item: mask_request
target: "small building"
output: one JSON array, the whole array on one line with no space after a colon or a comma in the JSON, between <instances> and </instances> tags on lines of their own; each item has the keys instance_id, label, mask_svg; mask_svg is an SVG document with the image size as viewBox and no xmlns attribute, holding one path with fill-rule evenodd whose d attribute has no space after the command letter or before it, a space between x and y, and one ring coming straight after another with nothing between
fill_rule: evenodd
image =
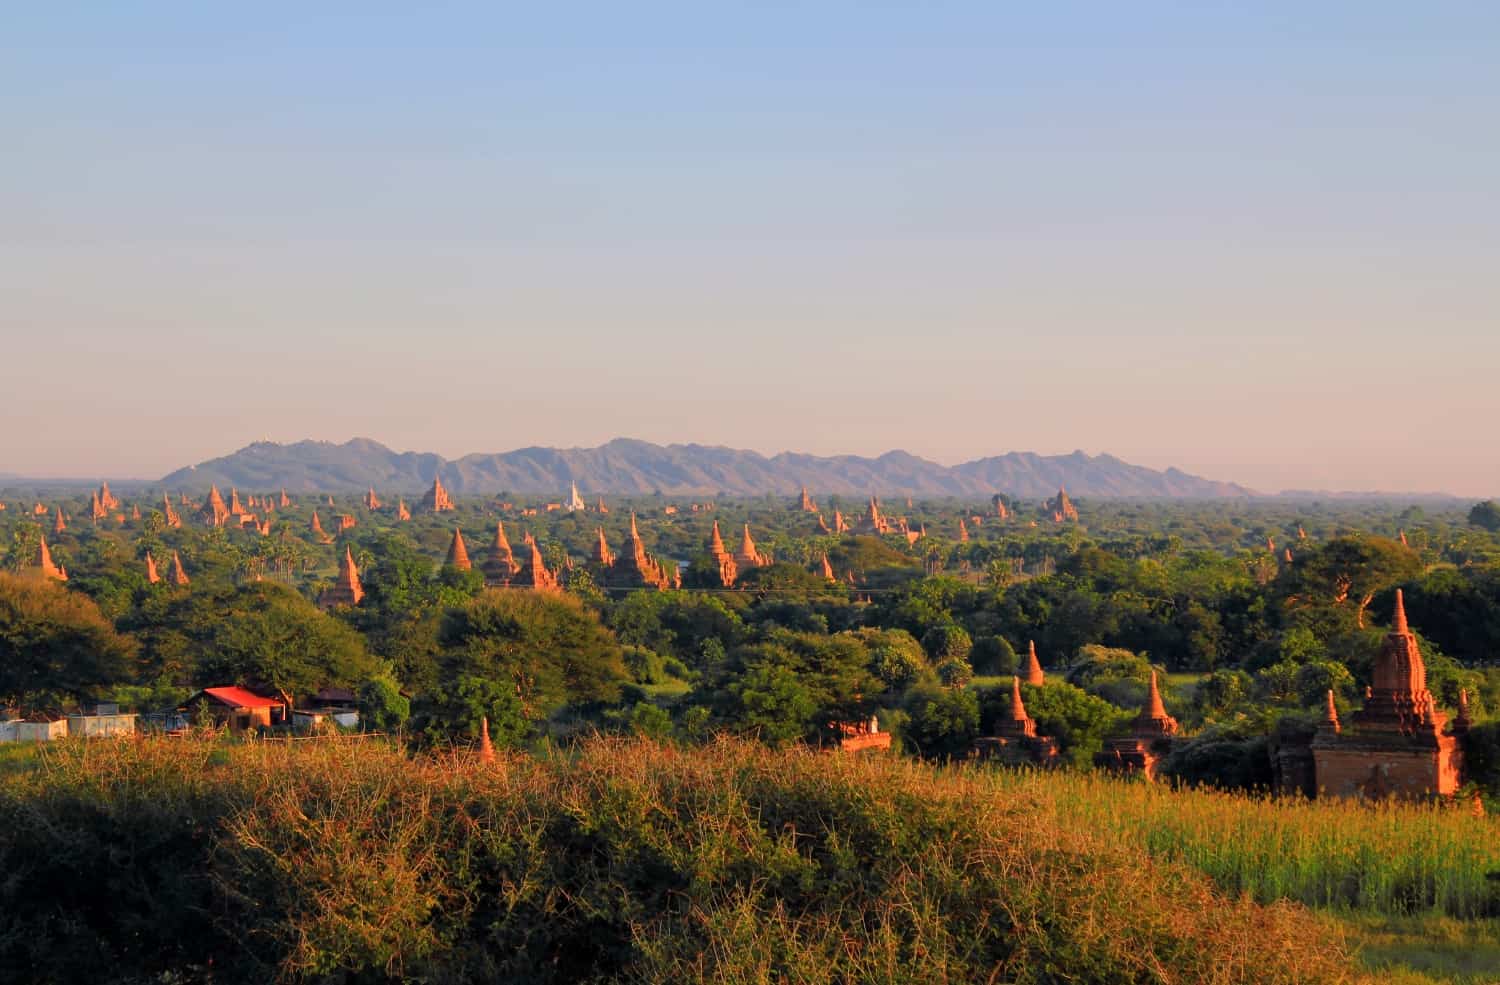
<instances>
[{"instance_id":1,"label":"small building","mask_svg":"<svg viewBox=\"0 0 1500 985\"><path fill-rule=\"evenodd\" d=\"M294 729L300 732L315 732L320 731L331 725L347 728L356 728L359 723L358 710L326 708L294 709L292 719Z\"/></svg>"},{"instance_id":2,"label":"small building","mask_svg":"<svg viewBox=\"0 0 1500 985\"><path fill-rule=\"evenodd\" d=\"M68 723L65 718L51 721L35 721L13 720L0 723L0 742L47 742L65 738L68 734Z\"/></svg>"},{"instance_id":3,"label":"small building","mask_svg":"<svg viewBox=\"0 0 1500 985\"><path fill-rule=\"evenodd\" d=\"M94 715L71 715L66 720L68 735L73 737L96 738L135 735L138 715L120 713L117 705L99 705Z\"/></svg>"},{"instance_id":4,"label":"small building","mask_svg":"<svg viewBox=\"0 0 1500 985\"><path fill-rule=\"evenodd\" d=\"M234 733L261 727L270 727L284 723L287 719L287 708L279 698L266 697L242 687L231 686L206 688L189 697L178 710L185 713L190 721L195 721L200 713L207 713L214 722L225 725Z\"/></svg>"},{"instance_id":5,"label":"small building","mask_svg":"<svg viewBox=\"0 0 1500 985\"><path fill-rule=\"evenodd\" d=\"M877 717L872 715L868 722L836 722L830 724L830 728L838 737L838 747L840 751L853 753L871 750L888 750L892 742L891 733L881 731Z\"/></svg>"}]
</instances>

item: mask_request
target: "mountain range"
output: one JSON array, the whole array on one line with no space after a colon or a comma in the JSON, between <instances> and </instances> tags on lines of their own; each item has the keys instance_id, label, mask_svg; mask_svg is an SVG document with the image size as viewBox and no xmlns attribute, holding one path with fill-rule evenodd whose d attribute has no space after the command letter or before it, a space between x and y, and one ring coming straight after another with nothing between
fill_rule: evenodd
<instances>
[{"instance_id":1,"label":"mountain range","mask_svg":"<svg viewBox=\"0 0 1500 985\"><path fill-rule=\"evenodd\" d=\"M1204 479L1173 468L1161 471L1133 465L1107 454L1091 456L1080 451L1055 457L1017 451L949 467L897 450L876 457L811 455L787 452L768 457L757 452L696 444L659 445L632 439L616 439L598 447L565 449L532 447L496 454L472 454L451 461L432 453L396 452L370 439L357 438L341 444L317 441L254 443L231 454L173 472L161 481L166 487L205 488L210 484L249 490L329 491L375 489L384 492L416 493L430 486L436 475L453 494L540 493L563 494L574 481L584 494L691 496L793 494L802 486L818 494L864 495L989 496L995 493L1034 499L1053 495L1062 486L1073 495L1106 498L1236 498L1256 495L1240 485Z\"/></svg>"}]
</instances>

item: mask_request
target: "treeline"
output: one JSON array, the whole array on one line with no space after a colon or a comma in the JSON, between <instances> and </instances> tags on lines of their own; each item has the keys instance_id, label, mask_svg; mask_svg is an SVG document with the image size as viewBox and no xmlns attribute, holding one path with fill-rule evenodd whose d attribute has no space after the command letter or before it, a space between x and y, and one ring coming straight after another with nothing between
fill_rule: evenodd
<instances>
[{"instance_id":1,"label":"treeline","mask_svg":"<svg viewBox=\"0 0 1500 985\"><path fill-rule=\"evenodd\" d=\"M952 504L914 503L909 514L929 529L924 539L821 534L814 516L751 500L701 514L642 516L639 526L653 553L687 562L686 585L697 584L711 520L751 522L776 564L749 571L734 591L617 592L579 549L596 524L619 530L629 514L545 514L525 520L567 587L563 594L484 590L483 575L438 564L457 525L477 548L500 516L496 503L462 502L457 513L405 522L347 505L359 522L328 545L306 534L313 502L279 513L270 537L225 528L167 527L157 511L121 524L77 522L51 540L70 575L65 586L22 574L0 580L0 699L23 710L54 711L106 697L143 710L171 706L195 686L240 683L300 697L332 684L357 690L366 726L406 734L423 746L472 739L486 717L498 742L515 744L605 730L698 740L725 730L775 744L829 741L841 724L878 719L908 752L932 758L964 757L1005 708L1008 681L1033 640L1049 682L1023 692L1041 733L1059 738L1065 760L1081 767L1141 706L1152 669L1168 674L1167 703L1190 736L1165 767L1187 779L1244 787L1267 782L1268 745L1312 716L1332 689L1342 711L1358 706L1397 586L1403 587L1437 701L1451 709L1466 690L1475 720L1476 777L1494 789L1492 711L1500 706L1500 571L1496 535L1458 509L1437 515L1365 504L1313 508L1084 503L1083 524L998 520ZM366 595L358 607L324 612L314 603L346 547L356 557ZM39 524L10 513L6 565L23 573ZM141 559L182 556L191 585L147 584ZM824 556L839 580L821 575Z\"/></svg>"}]
</instances>

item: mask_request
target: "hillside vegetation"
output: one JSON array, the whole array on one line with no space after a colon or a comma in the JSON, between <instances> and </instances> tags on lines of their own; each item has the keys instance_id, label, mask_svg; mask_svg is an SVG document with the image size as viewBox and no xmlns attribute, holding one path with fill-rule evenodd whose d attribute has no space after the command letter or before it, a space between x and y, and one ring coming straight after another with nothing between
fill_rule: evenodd
<instances>
[{"instance_id":1,"label":"hillside vegetation","mask_svg":"<svg viewBox=\"0 0 1500 985\"><path fill-rule=\"evenodd\" d=\"M855 759L724 741L691 751L640 740L592 741L564 754L504 757L487 765L465 755L412 759L377 741L291 744L139 740L64 745L44 753L37 769L11 775L0 796L0 967L43 969L51 981L131 981L169 971L189 980L427 980L706 982L1332 982L1352 980L1352 960L1332 926L1296 905L1224 894L1188 865L1153 857L1142 842L1070 821L1065 789L888 759Z\"/></svg>"}]
</instances>

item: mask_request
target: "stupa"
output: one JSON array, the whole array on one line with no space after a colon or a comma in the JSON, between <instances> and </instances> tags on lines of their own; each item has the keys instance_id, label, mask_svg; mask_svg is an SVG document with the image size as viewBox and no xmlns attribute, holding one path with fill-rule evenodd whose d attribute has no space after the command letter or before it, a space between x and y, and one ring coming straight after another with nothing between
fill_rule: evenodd
<instances>
[{"instance_id":1,"label":"stupa","mask_svg":"<svg viewBox=\"0 0 1500 985\"><path fill-rule=\"evenodd\" d=\"M487 585L494 586L508 585L521 566L515 559L512 548L503 528L503 524L497 521L495 537L491 543L481 564L481 568Z\"/></svg>"},{"instance_id":2,"label":"stupa","mask_svg":"<svg viewBox=\"0 0 1500 985\"><path fill-rule=\"evenodd\" d=\"M1042 686L1045 682L1045 675L1038 658L1034 641L1029 641L1026 661L1023 672L1026 683L1033 686Z\"/></svg>"},{"instance_id":3,"label":"stupa","mask_svg":"<svg viewBox=\"0 0 1500 985\"><path fill-rule=\"evenodd\" d=\"M1079 513L1064 488L1060 487L1056 496L1046 502L1046 511L1052 515L1055 522L1074 521L1079 521Z\"/></svg>"},{"instance_id":4,"label":"stupa","mask_svg":"<svg viewBox=\"0 0 1500 985\"><path fill-rule=\"evenodd\" d=\"M199 514L202 521L213 527L222 526L229 518L229 510L215 484L212 488L209 495L199 510Z\"/></svg>"},{"instance_id":5,"label":"stupa","mask_svg":"<svg viewBox=\"0 0 1500 985\"><path fill-rule=\"evenodd\" d=\"M995 735L977 739L975 750L979 758L995 760L1013 765L1034 764L1053 765L1058 761L1059 749L1055 739L1038 735L1036 722L1027 714L1022 697L1020 677L1014 677L1008 710L997 720Z\"/></svg>"},{"instance_id":6,"label":"stupa","mask_svg":"<svg viewBox=\"0 0 1500 985\"><path fill-rule=\"evenodd\" d=\"M424 509L433 512L453 511L455 507L448 493L441 482L440 478L434 477L432 488L425 494L421 504Z\"/></svg>"},{"instance_id":7,"label":"stupa","mask_svg":"<svg viewBox=\"0 0 1500 985\"><path fill-rule=\"evenodd\" d=\"M445 560L445 566L450 566L463 571L470 570L472 566L460 529L455 528Z\"/></svg>"},{"instance_id":8,"label":"stupa","mask_svg":"<svg viewBox=\"0 0 1500 985\"><path fill-rule=\"evenodd\" d=\"M1095 762L1098 766L1126 773L1141 773L1148 779L1154 779L1159 761L1169 754L1179 726L1177 720L1167 714L1159 689L1156 671L1152 670L1147 703L1133 723L1130 735L1108 741L1103 751L1096 755Z\"/></svg>"},{"instance_id":9,"label":"stupa","mask_svg":"<svg viewBox=\"0 0 1500 985\"><path fill-rule=\"evenodd\" d=\"M180 587L190 585L190 580L186 573L178 552L173 551L172 564L170 574L170 579L172 584Z\"/></svg>"},{"instance_id":10,"label":"stupa","mask_svg":"<svg viewBox=\"0 0 1500 985\"><path fill-rule=\"evenodd\" d=\"M632 511L627 543L621 554L613 559L609 567L608 582L611 586L665 590L673 587L673 578L664 565L646 551L637 527L636 516ZM601 529L600 546L607 551Z\"/></svg>"},{"instance_id":11,"label":"stupa","mask_svg":"<svg viewBox=\"0 0 1500 985\"><path fill-rule=\"evenodd\" d=\"M347 607L357 606L365 594L360 582L357 569L350 549L346 547L346 552L340 563L339 573L333 585L326 589L320 597L320 604L326 608Z\"/></svg>"},{"instance_id":12,"label":"stupa","mask_svg":"<svg viewBox=\"0 0 1500 985\"><path fill-rule=\"evenodd\" d=\"M45 579L61 581L68 581L66 569L55 563L44 537L39 537L37 549L34 556L34 568L37 575Z\"/></svg>"},{"instance_id":13,"label":"stupa","mask_svg":"<svg viewBox=\"0 0 1500 985\"><path fill-rule=\"evenodd\" d=\"M711 561L718 566L720 584L725 588L732 587L737 579L738 569L733 556L727 551L723 542L718 522L714 519L710 540L708 546L708 553Z\"/></svg>"},{"instance_id":14,"label":"stupa","mask_svg":"<svg viewBox=\"0 0 1500 985\"><path fill-rule=\"evenodd\" d=\"M529 545L529 555L513 583L520 587L529 588L536 591L554 592L560 590L556 576L546 567L545 562L534 540Z\"/></svg>"},{"instance_id":15,"label":"stupa","mask_svg":"<svg viewBox=\"0 0 1500 985\"><path fill-rule=\"evenodd\" d=\"M1391 627L1374 664L1373 679L1362 709L1350 715L1352 728L1331 733L1321 731L1312 742L1316 786L1321 796L1416 799L1431 796L1453 796L1461 784L1463 757L1459 736L1467 727L1444 731L1448 720L1427 688L1425 666L1415 635L1409 629L1402 590L1397 589Z\"/></svg>"}]
</instances>

